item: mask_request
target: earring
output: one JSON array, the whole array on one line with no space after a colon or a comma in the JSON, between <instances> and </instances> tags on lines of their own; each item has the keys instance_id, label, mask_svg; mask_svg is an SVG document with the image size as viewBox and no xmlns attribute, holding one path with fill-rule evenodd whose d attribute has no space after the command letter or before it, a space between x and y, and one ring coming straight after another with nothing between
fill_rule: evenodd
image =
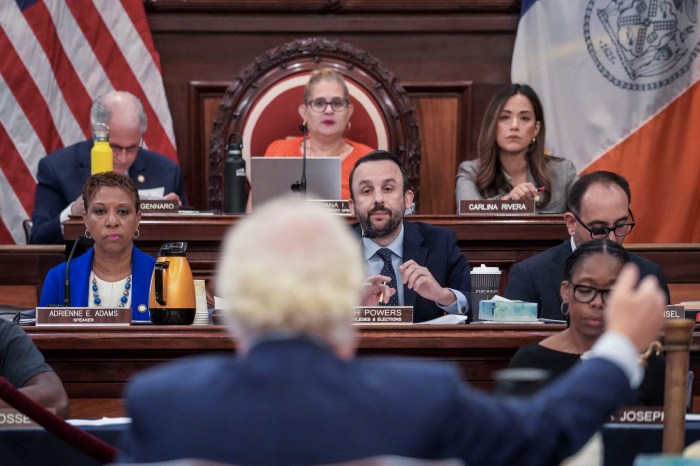
<instances>
[{"instance_id":1,"label":"earring","mask_svg":"<svg viewBox=\"0 0 700 466\"><path fill-rule=\"evenodd\" d=\"M88 229L87 230L87 226L84 234L85 237L89 239L92 238L90 233Z\"/></svg>"},{"instance_id":2,"label":"earring","mask_svg":"<svg viewBox=\"0 0 700 466\"><path fill-rule=\"evenodd\" d=\"M561 307L560 305L560 310L563 316L568 316L569 311L568 307L568 303L562 302Z\"/></svg>"},{"instance_id":3,"label":"earring","mask_svg":"<svg viewBox=\"0 0 700 466\"><path fill-rule=\"evenodd\" d=\"M351 122L349 121L348 121L346 126L346 130L350 130L352 125L351 126Z\"/></svg>"},{"instance_id":4,"label":"earring","mask_svg":"<svg viewBox=\"0 0 700 466\"><path fill-rule=\"evenodd\" d=\"M135 239L139 238L140 235L140 231L137 229L135 233L133 234L133 238Z\"/></svg>"},{"instance_id":5,"label":"earring","mask_svg":"<svg viewBox=\"0 0 700 466\"><path fill-rule=\"evenodd\" d=\"M536 145L537 141L537 138L535 137L533 137L531 142L531 146L532 144L533 146Z\"/></svg>"}]
</instances>

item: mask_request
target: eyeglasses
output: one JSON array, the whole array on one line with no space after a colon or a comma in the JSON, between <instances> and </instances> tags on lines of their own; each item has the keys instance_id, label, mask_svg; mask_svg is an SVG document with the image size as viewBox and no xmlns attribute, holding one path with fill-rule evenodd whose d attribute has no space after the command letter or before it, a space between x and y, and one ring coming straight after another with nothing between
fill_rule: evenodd
<instances>
[{"instance_id":1,"label":"eyeglasses","mask_svg":"<svg viewBox=\"0 0 700 466\"><path fill-rule=\"evenodd\" d=\"M348 107L349 103L348 99L335 98L330 101L326 101L325 99L321 98L311 100L306 103L313 111L320 113L325 111L328 105L330 105L333 111L340 111L345 109Z\"/></svg>"},{"instance_id":2,"label":"eyeglasses","mask_svg":"<svg viewBox=\"0 0 700 466\"><path fill-rule=\"evenodd\" d=\"M570 282L570 284L573 288L573 298L578 302L583 304L587 304L592 302L600 294L603 305L604 305L609 294L612 290L610 289L601 289L584 285L580 285Z\"/></svg>"},{"instance_id":3,"label":"eyeglasses","mask_svg":"<svg viewBox=\"0 0 700 466\"><path fill-rule=\"evenodd\" d=\"M629 216L631 217L631 222L623 224L616 225L612 227L590 227L587 225L573 212L572 213L578 222L582 226L590 233L592 239L604 238L608 236L610 232L614 232L615 237L625 237L631 232L636 223L633 216L632 211L628 209Z\"/></svg>"},{"instance_id":4,"label":"eyeglasses","mask_svg":"<svg viewBox=\"0 0 700 466\"><path fill-rule=\"evenodd\" d=\"M126 147L113 144L110 143L110 146L114 154L115 155L121 152L121 151L125 151L127 153L134 153L138 151L142 146L142 142L141 140L138 144Z\"/></svg>"}]
</instances>

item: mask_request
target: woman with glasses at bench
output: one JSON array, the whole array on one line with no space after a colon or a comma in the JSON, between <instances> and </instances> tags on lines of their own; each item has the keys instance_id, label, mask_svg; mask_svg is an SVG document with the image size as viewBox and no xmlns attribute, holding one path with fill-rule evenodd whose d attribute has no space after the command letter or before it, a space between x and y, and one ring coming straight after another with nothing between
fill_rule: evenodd
<instances>
[{"instance_id":1,"label":"woman with glasses at bench","mask_svg":"<svg viewBox=\"0 0 700 466\"><path fill-rule=\"evenodd\" d=\"M348 181L350 172L356 161L364 155L375 150L365 145L342 137L344 132L351 127L350 119L354 111L353 106L349 101L349 92L343 77L337 72L329 68L322 68L312 72L304 90L304 102L297 108L307 132L306 145L306 157L341 157L341 198L350 199L350 192ZM267 148L265 156L283 156L302 157L304 140L303 136L273 141Z\"/></svg>"},{"instance_id":2,"label":"woman with glasses at bench","mask_svg":"<svg viewBox=\"0 0 700 466\"><path fill-rule=\"evenodd\" d=\"M579 246L566 261L564 279L560 287L562 299L562 313L566 315L568 325L566 329L539 342L519 348L510 362L509 367L542 369L550 371L550 381L562 374L578 362L583 354L588 351L605 331L604 310L607 298L624 264L630 261L628 252L620 245L606 238L592 240ZM662 406L664 398L665 357L652 355L648 358L644 379L632 398L625 404L629 406Z\"/></svg>"}]
</instances>

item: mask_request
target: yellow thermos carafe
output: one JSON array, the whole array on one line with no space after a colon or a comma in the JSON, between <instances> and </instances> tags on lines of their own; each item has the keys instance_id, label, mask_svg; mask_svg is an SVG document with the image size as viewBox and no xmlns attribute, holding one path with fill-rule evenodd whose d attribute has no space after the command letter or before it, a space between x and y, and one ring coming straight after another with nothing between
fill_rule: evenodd
<instances>
[{"instance_id":1,"label":"yellow thermos carafe","mask_svg":"<svg viewBox=\"0 0 700 466\"><path fill-rule=\"evenodd\" d=\"M163 245L160 250L152 275L149 300L149 308L150 318L153 324L164 325L168 324L177 325L191 325L194 320L196 307L193 276L186 255L187 242L170 242Z\"/></svg>"}]
</instances>

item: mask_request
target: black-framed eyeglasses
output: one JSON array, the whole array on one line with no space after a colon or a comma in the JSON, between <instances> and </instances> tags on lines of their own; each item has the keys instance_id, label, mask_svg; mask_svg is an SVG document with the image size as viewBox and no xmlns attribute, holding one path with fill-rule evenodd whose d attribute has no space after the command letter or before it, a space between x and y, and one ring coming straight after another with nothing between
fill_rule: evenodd
<instances>
[{"instance_id":1,"label":"black-framed eyeglasses","mask_svg":"<svg viewBox=\"0 0 700 466\"><path fill-rule=\"evenodd\" d=\"M602 289L588 286L584 285L580 285L570 282L570 284L573 288L573 298L578 302L583 304L587 304L592 302L600 294L603 305L605 305L606 300L609 294L612 290L610 289Z\"/></svg>"},{"instance_id":2,"label":"black-framed eyeglasses","mask_svg":"<svg viewBox=\"0 0 700 466\"><path fill-rule=\"evenodd\" d=\"M631 232L636 223L632 212L629 208L628 211L631 221L627 223L616 225L612 227L590 227L587 225L573 212L572 213L580 225L584 227L591 235L592 239L604 238L608 236L610 232L614 232L615 237L625 237Z\"/></svg>"},{"instance_id":3,"label":"black-framed eyeglasses","mask_svg":"<svg viewBox=\"0 0 700 466\"><path fill-rule=\"evenodd\" d=\"M310 100L306 103L312 110L319 113L324 112L329 105L330 105L333 111L340 111L345 109L348 107L349 103L348 99L333 98L330 102L322 98L318 98L316 99Z\"/></svg>"},{"instance_id":4,"label":"black-framed eyeglasses","mask_svg":"<svg viewBox=\"0 0 700 466\"><path fill-rule=\"evenodd\" d=\"M122 151L124 151L128 153L134 153L138 151L142 146L142 141L139 141L139 143L131 146L125 147L110 143L110 146L114 154L115 155L121 152Z\"/></svg>"}]
</instances>

